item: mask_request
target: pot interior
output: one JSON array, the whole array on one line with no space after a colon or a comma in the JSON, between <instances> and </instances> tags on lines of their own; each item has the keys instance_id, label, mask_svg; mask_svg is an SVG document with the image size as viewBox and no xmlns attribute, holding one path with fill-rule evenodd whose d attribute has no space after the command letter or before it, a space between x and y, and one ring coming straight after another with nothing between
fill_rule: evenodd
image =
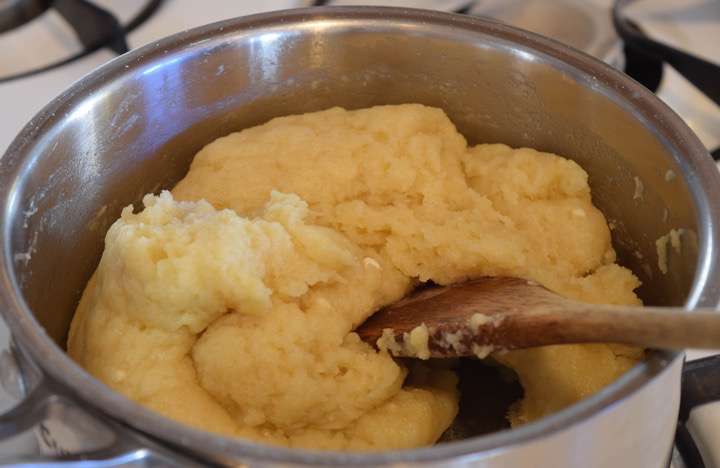
<instances>
[{"instance_id":1,"label":"pot interior","mask_svg":"<svg viewBox=\"0 0 720 468\"><path fill-rule=\"evenodd\" d=\"M628 81L619 82L616 73L593 65L593 72L583 71L592 58L564 54L560 46L544 42L530 46L523 33L510 33L489 23L475 28L450 20L410 23L397 18L338 16L329 21L299 12L281 24L250 20L225 29L221 23L124 56L87 78L53 104L27 128L14 147L23 151L6 155L2 165L17 173L6 210L6 230L14 272L24 300L50 336L62 349L78 298L102 254L104 233L126 205L138 202L144 194L171 187L185 174L195 153L214 138L284 115L319 110L334 106L361 108L375 105L416 102L443 108L470 143L499 142L557 153L577 161L589 174L594 202L609 219L620 263L632 269L644 282L638 293L648 305L681 305L687 299L698 265L698 232L702 231L699 211L688 183L688 167L674 145L663 136L663 115L648 120L646 104L649 97ZM667 249L667 272L661 271L655 241L674 229L680 229L680 246Z\"/></svg>"}]
</instances>

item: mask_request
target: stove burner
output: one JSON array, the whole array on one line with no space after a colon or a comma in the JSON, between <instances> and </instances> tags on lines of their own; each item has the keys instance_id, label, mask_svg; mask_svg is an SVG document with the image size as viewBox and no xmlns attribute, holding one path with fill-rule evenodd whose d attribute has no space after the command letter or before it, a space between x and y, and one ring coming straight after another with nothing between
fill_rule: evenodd
<instances>
[{"instance_id":1,"label":"stove burner","mask_svg":"<svg viewBox=\"0 0 720 468\"><path fill-rule=\"evenodd\" d=\"M50 8L53 0L0 0L0 33L4 32L22 25L30 21Z\"/></svg>"},{"instance_id":2,"label":"stove burner","mask_svg":"<svg viewBox=\"0 0 720 468\"><path fill-rule=\"evenodd\" d=\"M83 47L83 51L66 58L35 69L7 76L0 77L0 83L6 82L30 76L51 70L70 63L102 48L107 47L119 55L129 50L126 40L126 35L150 18L162 4L164 0L149 0L140 12L123 27L112 13L86 0L56 0L52 1L28 0L0 0L0 33L4 24L12 25L8 29L18 26L38 16L50 8L54 9L71 27ZM16 13L20 11L26 12L25 16L16 16L25 19L11 22L15 16L9 17L7 21L3 16L6 10ZM7 3L9 7L4 8Z\"/></svg>"},{"instance_id":3,"label":"stove burner","mask_svg":"<svg viewBox=\"0 0 720 468\"><path fill-rule=\"evenodd\" d=\"M627 46L633 48L636 52L645 56L647 60L661 63L665 62L682 75L700 91L720 106L720 84L717 79L720 74L720 66L693 55L650 38L632 22L628 20L622 15L621 10L636 0L616 0L612 10L612 17L616 30Z\"/></svg>"},{"instance_id":4,"label":"stove burner","mask_svg":"<svg viewBox=\"0 0 720 468\"><path fill-rule=\"evenodd\" d=\"M654 92L659 88L663 73L663 64L666 63L672 67L700 91L720 106L720 83L717 79L720 74L720 65L708 61L653 39L646 35L639 26L621 14L621 9L636 0L616 0L612 10L613 23L619 35L625 43L624 50L626 57L626 73ZM720 161L720 148L716 148L709 153L715 161Z\"/></svg>"},{"instance_id":5,"label":"stove burner","mask_svg":"<svg viewBox=\"0 0 720 468\"><path fill-rule=\"evenodd\" d=\"M693 408L708 403L719 401L720 397L720 355L717 355L685 363L682 377L681 402L679 414L679 420L676 435L676 445L688 467L701 468L705 467L702 456L691 435L686 425Z\"/></svg>"}]
</instances>

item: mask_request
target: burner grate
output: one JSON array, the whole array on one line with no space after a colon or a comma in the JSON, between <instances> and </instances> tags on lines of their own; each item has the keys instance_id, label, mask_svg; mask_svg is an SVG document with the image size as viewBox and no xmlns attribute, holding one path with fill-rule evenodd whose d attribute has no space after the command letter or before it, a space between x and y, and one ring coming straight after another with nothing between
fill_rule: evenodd
<instances>
[{"instance_id":1,"label":"burner grate","mask_svg":"<svg viewBox=\"0 0 720 468\"><path fill-rule=\"evenodd\" d=\"M129 50L126 39L127 34L145 22L160 8L165 0L149 0L140 12L124 26L118 20L112 13L86 0L61 0L49 1L27 0L11 0L11 5L20 4L25 6L11 11L25 11L24 21L12 20L10 16L4 19L3 2L8 0L0 0L0 33L5 20L8 25L12 24L16 27L26 23L52 8L68 23L84 49L81 52L34 69L0 77L0 83L12 81L48 71L66 65L102 48L107 47L119 55Z\"/></svg>"},{"instance_id":2,"label":"burner grate","mask_svg":"<svg viewBox=\"0 0 720 468\"><path fill-rule=\"evenodd\" d=\"M52 0L0 0L0 33L19 27L35 18L51 8Z\"/></svg>"}]
</instances>

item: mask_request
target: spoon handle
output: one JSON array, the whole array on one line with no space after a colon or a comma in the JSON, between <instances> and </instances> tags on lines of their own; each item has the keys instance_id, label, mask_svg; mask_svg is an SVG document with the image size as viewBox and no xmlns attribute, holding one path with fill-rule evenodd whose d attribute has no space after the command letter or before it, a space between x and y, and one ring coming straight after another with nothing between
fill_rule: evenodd
<instances>
[{"instance_id":1,"label":"spoon handle","mask_svg":"<svg viewBox=\"0 0 720 468\"><path fill-rule=\"evenodd\" d=\"M720 313L709 309L698 309L689 311L679 308L604 306L576 303L570 303L540 309L506 317L507 323L499 326L511 338L508 344L512 348L564 343L605 342L631 344L646 347L673 349L694 348L720 348Z\"/></svg>"}]
</instances>

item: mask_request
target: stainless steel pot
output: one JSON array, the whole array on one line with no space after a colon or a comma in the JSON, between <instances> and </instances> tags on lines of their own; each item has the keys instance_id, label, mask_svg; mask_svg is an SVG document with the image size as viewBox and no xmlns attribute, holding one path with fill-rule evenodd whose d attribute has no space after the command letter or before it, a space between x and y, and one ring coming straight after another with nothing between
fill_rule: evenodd
<instances>
[{"instance_id":1,"label":"stainless steel pot","mask_svg":"<svg viewBox=\"0 0 720 468\"><path fill-rule=\"evenodd\" d=\"M552 416L520 428L422 449L364 455L313 452L264 446L201 432L165 419L114 393L70 360L63 350L68 327L81 290L98 262L106 229L126 204L138 201L143 194L173 185L184 174L194 153L217 136L265 121L274 116L317 110L337 105L354 108L391 103L419 102L443 108L471 142L503 142L555 152L576 159L589 173L595 201L613 225L614 241L623 261L643 278L641 294L648 304L715 306L720 298L720 272L716 251L720 236L720 177L700 142L674 113L636 82L592 58L544 38L483 19L414 10L374 8L322 8L279 12L235 19L184 32L126 54L85 77L41 111L18 136L0 162L3 264L0 273L0 301L16 344L16 356L29 395L14 410L0 417L1 436L44 420L42 436L85 453L64 458L110 459L110 464L128 460L149 465L169 463L374 465L387 464L425 465L646 467L663 465L669 453L678 406L681 354L658 351L598 394ZM672 229L682 229L682 249L669 249L667 274L658 269L655 240Z\"/></svg>"}]
</instances>

